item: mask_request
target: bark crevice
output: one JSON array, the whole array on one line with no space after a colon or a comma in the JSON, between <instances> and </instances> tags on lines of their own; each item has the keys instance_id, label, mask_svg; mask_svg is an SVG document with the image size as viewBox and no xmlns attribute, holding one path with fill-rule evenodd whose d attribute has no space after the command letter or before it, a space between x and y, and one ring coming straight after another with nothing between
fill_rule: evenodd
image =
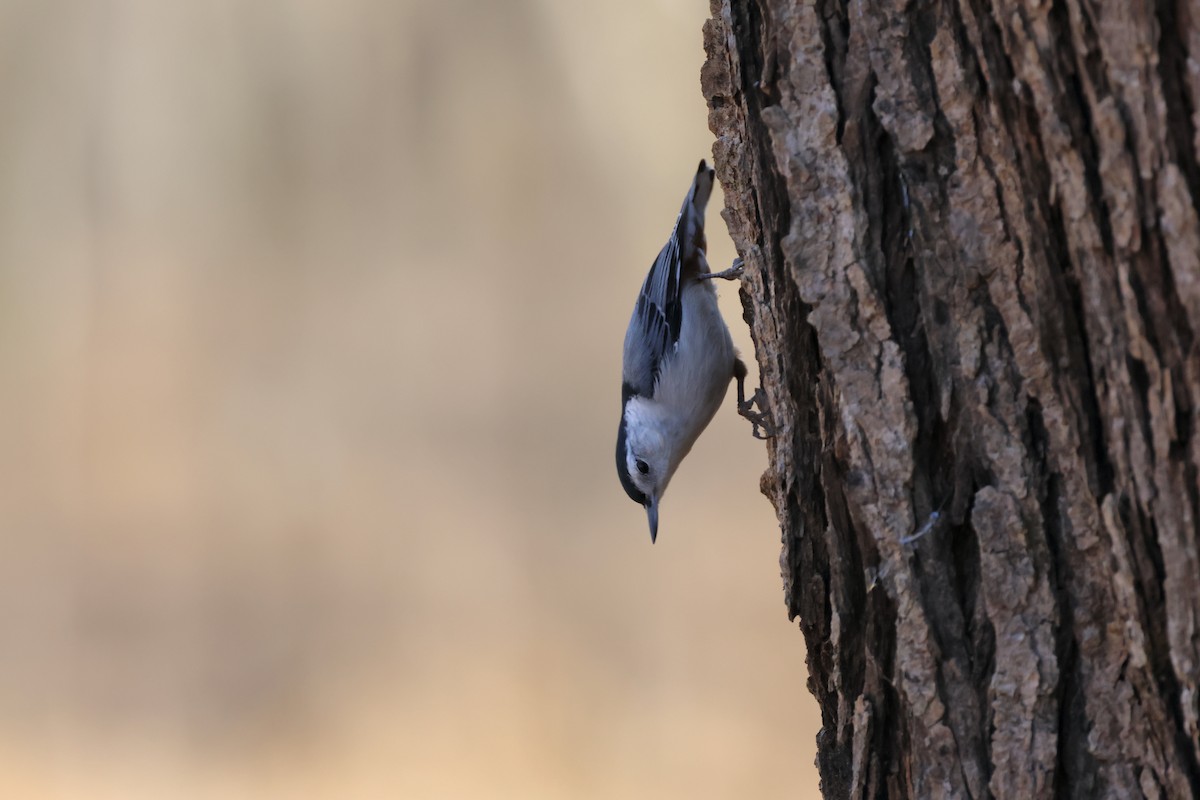
<instances>
[{"instance_id":1,"label":"bark crevice","mask_svg":"<svg viewBox=\"0 0 1200 800\"><path fill-rule=\"evenodd\" d=\"M742 298L775 431L762 484L780 519L786 612L799 620L809 651L810 686L823 710L818 762L827 796L1115 797L1198 794L1200 747L1200 438L1200 213L1196 212L1199 78L1183 69L1200 58L1190 7L1059 0L1050 4L860 0L712 0L702 81L731 234L747 266Z\"/></svg>"},{"instance_id":2,"label":"bark crevice","mask_svg":"<svg viewBox=\"0 0 1200 800\"><path fill-rule=\"evenodd\" d=\"M788 614L799 619L809 650L810 685L823 711L819 755L823 789L829 797L1181 797L1196 792L1200 741L1200 424L1200 224L1196 146L1200 78L1182 69L1200 59L1190 7L1062 0L1047 4L862 0L712 0L703 77L730 234L748 267L741 294L777 436L769 442L763 489L776 507L784 541L781 562Z\"/></svg>"}]
</instances>

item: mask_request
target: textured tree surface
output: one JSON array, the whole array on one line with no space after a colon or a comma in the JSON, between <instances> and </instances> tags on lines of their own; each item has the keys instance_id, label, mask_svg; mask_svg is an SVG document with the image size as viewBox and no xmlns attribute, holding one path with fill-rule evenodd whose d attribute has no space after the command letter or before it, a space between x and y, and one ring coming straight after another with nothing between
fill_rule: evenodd
<instances>
[{"instance_id":1,"label":"textured tree surface","mask_svg":"<svg viewBox=\"0 0 1200 800\"><path fill-rule=\"evenodd\" d=\"M824 713L818 760L826 797L1191 797L1200 795L1200 476L1200 232L1195 201L1200 195L1200 2L1104 0L798 2L794 0L713 0L703 78L731 235L747 264L742 296L775 429L763 484L782 524L785 597L808 642L810 686Z\"/></svg>"}]
</instances>

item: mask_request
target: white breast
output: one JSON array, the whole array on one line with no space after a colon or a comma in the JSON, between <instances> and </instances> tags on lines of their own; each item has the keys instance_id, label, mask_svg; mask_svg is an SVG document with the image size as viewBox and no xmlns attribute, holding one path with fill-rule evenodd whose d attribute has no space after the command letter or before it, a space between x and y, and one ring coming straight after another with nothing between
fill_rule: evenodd
<instances>
[{"instance_id":1,"label":"white breast","mask_svg":"<svg viewBox=\"0 0 1200 800\"><path fill-rule=\"evenodd\" d=\"M669 446L670 473L673 473L718 410L733 376L735 352L729 331L719 312L715 288L707 281L693 281L684 287L682 321L678 349L660 371L653 400L635 399L639 407L627 409L632 414L654 419L656 424L648 427L661 431Z\"/></svg>"}]
</instances>

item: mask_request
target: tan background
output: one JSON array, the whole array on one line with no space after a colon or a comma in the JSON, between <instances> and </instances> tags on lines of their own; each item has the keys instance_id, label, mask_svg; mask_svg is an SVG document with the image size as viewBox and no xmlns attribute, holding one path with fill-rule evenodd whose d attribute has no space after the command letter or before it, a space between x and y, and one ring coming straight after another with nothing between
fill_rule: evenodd
<instances>
[{"instance_id":1,"label":"tan background","mask_svg":"<svg viewBox=\"0 0 1200 800\"><path fill-rule=\"evenodd\" d=\"M639 281L665 238L697 159L711 152L698 78L706 3L668 0L599 3L325 0L6 0L0 13L0 796L31 798L815 797L815 706L804 688L804 646L781 601L775 516L757 488L766 454L728 402L676 478L663 503L659 544L650 546L643 512L622 494L613 471L621 340ZM710 218L714 266L733 258L715 196ZM733 284L722 284L722 302L742 351L750 351Z\"/></svg>"}]
</instances>

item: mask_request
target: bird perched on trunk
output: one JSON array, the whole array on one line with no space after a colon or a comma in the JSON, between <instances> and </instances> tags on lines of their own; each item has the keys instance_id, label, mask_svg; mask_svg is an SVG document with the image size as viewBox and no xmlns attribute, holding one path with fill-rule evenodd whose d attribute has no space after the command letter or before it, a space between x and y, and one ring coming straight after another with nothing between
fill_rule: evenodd
<instances>
[{"instance_id":1,"label":"bird perched on trunk","mask_svg":"<svg viewBox=\"0 0 1200 800\"><path fill-rule=\"evenodd\" d=\"M737 279L742 271L740 259L729 271L710 273L705 252L704 214L713 187L714 173L702 159L668 241L652 265L640 291L625 338L623 363L622 410L616 445L616 465L621 484L629 497L646 508L652 543L657 537L659 502L677 468L720 407L731 379L737 379L739 412L761 425L761 417L752 413L744 398L745 365L739 358L718 307L716 291L709 278Z\"/></svg>"}]
</instances>

